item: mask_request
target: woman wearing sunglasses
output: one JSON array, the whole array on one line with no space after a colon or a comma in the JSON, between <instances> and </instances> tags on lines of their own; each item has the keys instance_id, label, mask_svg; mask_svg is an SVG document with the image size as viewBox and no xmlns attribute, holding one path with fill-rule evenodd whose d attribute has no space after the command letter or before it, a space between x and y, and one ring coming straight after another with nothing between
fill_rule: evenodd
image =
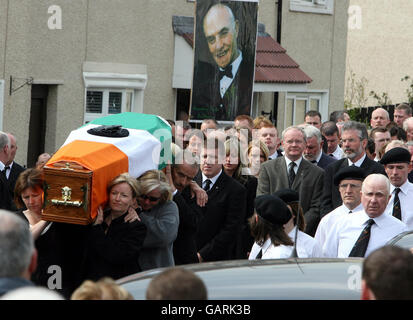
<instances>
[{"instance_id":1,"label":"woman wearing sunglasses","mask_svg":"<svg viewBox=\"0 0 413 320\"><path fill-rule=\"evenodd\" d=\"M173 243L177 236L179 224L179 213L177 205L172 200L172 195L170 186L164 173L158 170L149 170L138 178L139 191L138 202L138 211L140 219L147 226L147 233L144 242L142 251L139 257L139 264L142 270L147 270L155 268L174 266L173 249Z\"/></svg>"}]
</instances>

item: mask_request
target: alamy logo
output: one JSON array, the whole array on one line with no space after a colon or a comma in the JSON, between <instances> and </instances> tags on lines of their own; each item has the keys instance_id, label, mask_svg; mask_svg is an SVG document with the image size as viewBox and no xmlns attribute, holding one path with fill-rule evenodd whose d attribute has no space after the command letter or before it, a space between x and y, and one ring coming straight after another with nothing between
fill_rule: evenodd
<instances>
[{"instance_id":1,"label":"alamy logo","mask_svg":"<svg viewBox=\"0 0 413 320\"><path fill-rule=\"evenodd\" d=\"M62 28L62 10L60 6L56 5L53 5L48 8L48 13L52 15L48 18L47 26L48 25L49 30L61 30Z\"/></svg>"}]
</instances>

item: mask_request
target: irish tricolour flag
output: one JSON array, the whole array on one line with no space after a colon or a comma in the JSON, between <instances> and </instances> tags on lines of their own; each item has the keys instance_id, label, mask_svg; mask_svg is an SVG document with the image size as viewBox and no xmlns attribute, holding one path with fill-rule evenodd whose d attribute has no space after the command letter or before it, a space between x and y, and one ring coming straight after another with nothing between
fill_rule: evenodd
<instances>
[{"instance_id":1,"label":"irish tricolour flag","mask_svg":"<svg viewBox=\"0 0 413 320\"><path fill-rule=\"evenodd\" d=\"M167 160L160 155L170 155L171 128L161 117L158 124L145 122L144 119L152 119L158 116L127 113L117 115L115 122L105 120L105 118L113 119L113 116L101 118L98 124L90 123L71 132L62 146L46 164L50 166L57 162L74 162L93 172L91 191L91 212L94 214L99 206L107 201L107 184L114 178L124 172L128 172L131 176L136 178L148 170L162 168ZM129 131L129 136L120 138L106 137L93 135L87 132L91 128L98 127L103 124L112 125L121 125ZM132 125L136 127L144 127L144 129L130 128ZM132 118L141 120L131 123ZM126 121L121 121L123 116Z\"/></svg>"}]
</instances>

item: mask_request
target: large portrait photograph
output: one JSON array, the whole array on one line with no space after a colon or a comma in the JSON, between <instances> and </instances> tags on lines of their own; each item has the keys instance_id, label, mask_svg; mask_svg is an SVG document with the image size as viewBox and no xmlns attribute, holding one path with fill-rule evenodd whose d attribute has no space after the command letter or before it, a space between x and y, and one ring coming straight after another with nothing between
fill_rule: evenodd
<instances>
[{"instance_id":1,"label":"large portrait photograph","mask_svg":"<svg viewBox=\"0 0 413 320\"><path fill-rule=\"evenodd\" d=\"M191 100L191 120L201 120L209 118L221 121L233 121L236 116L243 114L250 115L252 102L255 64L256 41L257 35L257 23L258 1L246 1L240 0L234 1L199 0L196 5L195 34L194 65Z\"/></svg>"}]
</instances>

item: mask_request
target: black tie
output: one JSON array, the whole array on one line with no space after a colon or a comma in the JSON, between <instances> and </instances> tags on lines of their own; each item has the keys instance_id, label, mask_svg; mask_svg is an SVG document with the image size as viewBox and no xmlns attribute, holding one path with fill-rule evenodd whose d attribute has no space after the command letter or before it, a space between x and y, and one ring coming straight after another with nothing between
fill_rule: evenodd
<instances>
[{"instance_id":1,"label":"black tie","mask_svg":"<svg viewBox=\"0 0 413 320\"><path fill-rule=\"evenodd\" d=\"M289 172L288 176L289 180L289 187L291 188L292 185L294 181L295 177L295 173L294 168L296 165L296 163L294 162L290 162L289 167Z\"/></svg>"},{"instance_id":2,"label":"black tie","mask_svg":"<svg viewBox=\"0 0 413 320\"><path fill-rule=\"evenodd\" d=\"M221 70L219 70L219 77L220 81L224 76L230 77L228 78L233 78L232 71L232 65L227 65L229 66L225 67L223 71Z\"/></svg>"},{"instance_id":3,"label":"black tie","mask_svg":"<svg viewBox=\"0 0 413 320\"><path fill-rule=\"evenodd\" d=\"M354 246L351 252L350 253L349 257L364 257L365 253L367 249L370 237L370 234L371 226L375 223L373 219L369 219L366 226L361 233Z\"/></svg>"},{"instance_id":4,"label":"black tie","mask_svg":"<svg viewBox=\"0 0 413 320\"><path fill-rule=\"evenodd\" d=\"M262 257L262 248L257 255L255 259L261 259Z\"/></svg>"},{"instance_id":5,"label":"black tie","mask_svg":"<svg viewBox=\"0 0 413 320\"><path fill-rule=\"evenodd\" d=\"M312 160L311 163L316 164L317 164L317 161L316 160Z\"/></svg>"},{"instance_id":6,"label":"black tie","mask_svg":"<svg viewBox=\"0 0 413 320\"><path fill-rule=\"evenodd\" d=\"M210 186L212 182L211 180L207 179L206 181L205 179L205 184L203 188L207 193L210 189Z\"/></svg>"},{"instance_id":7,"label":"black tie","mask_svg":"<svg viewBox=\"0 0 413 320\"><path fill-rule=\"evenodd\" d=\"M334 155L333 154L329 154L330 157L334 157Z\"/></svg>"},{"instance_id":8,"label":"black tie","mask_svg":"<svg viewBox=\"0 0 413 320\"><path fill-rule=\"evenodd\" d=\"M9 166L5 166L4 170L3 171L4 176L7 180L7 173L6 175L7 169L11 169L10 168Z\"/></svg>"},{"instance_id":9,"label":"black tie","mask_svg":"<svg viewBox=\"0 0 413 320\"><path fill-rule=\"evenodd\" d=\"M396 188L395 191L395 193L393 205L393 211L392 215L400 220L401 220L401 209L399 197L398 195L401 190L400 188Z\"/></svg>"}]
</instances>

